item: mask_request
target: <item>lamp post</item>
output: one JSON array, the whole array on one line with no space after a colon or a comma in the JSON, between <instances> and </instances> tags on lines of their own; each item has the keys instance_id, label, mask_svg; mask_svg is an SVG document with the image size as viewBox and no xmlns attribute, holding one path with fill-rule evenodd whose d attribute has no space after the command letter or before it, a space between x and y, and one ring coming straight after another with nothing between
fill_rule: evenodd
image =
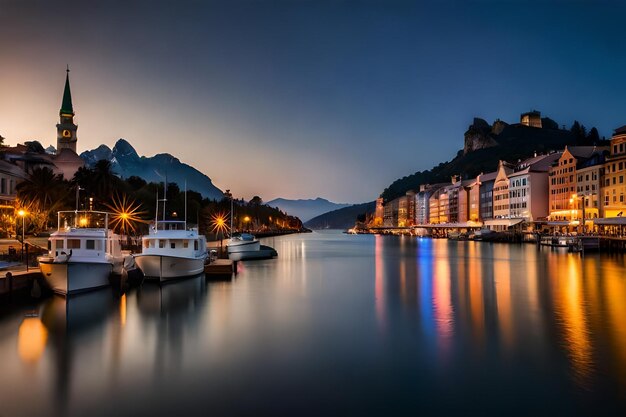
<instances>
[{"instance_id":1,"label":"lamp post","mask_svg":"<svg viewBox=\"0 0 626 417\"><path fill-rule=\"evenodd\" d=\"M22 209L18 210L18 214L22 219L22 232L21 253L21 259L23 263L24 261L24 251L25 231L25 221L26 211Z\"/></svg>"},{"instance_id":2,"label":"lamp post","mask_svg":"<svg viewBox=\"0 0 626 417\"><path fill-rule=\"evenodd\" d=\"M228 188L224 193L224 197L230 199L231 206L230 209L230 237L232 237L233 229L233 214L234 216L233 209L233 198L232 194Z\"/></svg>"},{"instance_id":3,"label":"lamp post","mask_svg":"<svg viewBox=\"0 0 626 417\"><path fill-rule=\"evenodd\" d=\"M574 193L570 199L570 203L576 202L576 214L578 210L578 201L581 200L582 202L582 233L584 234L586 231L586 217L585 208L586 198L588 194L584 193L580 195ZM581 224L580 221L579 224Z\"/></svg>"}]
</instances>

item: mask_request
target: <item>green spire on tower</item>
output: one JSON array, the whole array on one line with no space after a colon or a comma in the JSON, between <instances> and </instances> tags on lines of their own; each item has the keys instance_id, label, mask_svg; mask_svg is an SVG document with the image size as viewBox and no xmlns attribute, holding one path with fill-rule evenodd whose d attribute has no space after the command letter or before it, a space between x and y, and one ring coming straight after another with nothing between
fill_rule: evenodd
<instances>
[{"instance_id":1,"label":"green spire on tower","mask_svg":"<svg viewBox=\"0 0 626 417\"><path fill-rule=\"evenodd\" d=\"M66 70L67 73L62 103L60 111L60 114L69 114L74 115L69 80L69 64Z\"/></svg>"}]
</instances>

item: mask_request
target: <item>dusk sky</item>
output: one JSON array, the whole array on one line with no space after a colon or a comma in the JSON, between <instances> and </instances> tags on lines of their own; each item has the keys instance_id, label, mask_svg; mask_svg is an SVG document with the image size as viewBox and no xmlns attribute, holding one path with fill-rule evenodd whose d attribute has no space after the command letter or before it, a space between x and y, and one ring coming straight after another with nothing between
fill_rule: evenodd
<instances>
[{"instance_id":1,"label":"dusk sky","mask_svg":"<svg viewBox=\"0 0 626 417\"><path fill-rule=\"evenodd\" d=\"M520 113L534 109L569 127L575 119L609 137L614 128L626 124L626 1L417 1L413 2L283 1L163 1L129 2L0 0L0 133L9 145L37 139L45 146L56 145L56 131L67 63L71 68L70 79L77 125L79 153L104 144L112 147L118 138L127 138L141 156L167 152L206 173L220 189L231 189L236 197L328 198L333 201L355 203L373 200L393 180L451 159L463 145L463 134L474 117L518 123Z\"/></svg>"}]
</instances>

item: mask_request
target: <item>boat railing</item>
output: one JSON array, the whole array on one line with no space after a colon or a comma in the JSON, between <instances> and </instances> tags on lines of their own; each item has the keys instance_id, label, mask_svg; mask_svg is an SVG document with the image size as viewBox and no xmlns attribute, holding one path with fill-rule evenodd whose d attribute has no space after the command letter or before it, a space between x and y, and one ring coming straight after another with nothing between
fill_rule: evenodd
<instances>
[{"instance_id":1,"label":"boat railing","mask_svg":"<svg viewBox=\"0 0 626 417\"><path fill-rule=\"evenodd\" d=\"M166 220L164 221L160 220L155 224L153 223L151 227L151 231L161 231L182 230L186 230L186 221L180 221Z\"/></svg>"},{"instance_id":2,"label":"boat railing","mask_svg":"<svg viewBox=\"0 0 626 417\"><path fill-rule=\"evenodd\" d=\"M57 230L70 230L71 228L92 229L108 229L109 221L109 215L112 213L97 211L92 211L85 210L81 211L58 211L58 226Z\"/></svg>"}]
</instances>

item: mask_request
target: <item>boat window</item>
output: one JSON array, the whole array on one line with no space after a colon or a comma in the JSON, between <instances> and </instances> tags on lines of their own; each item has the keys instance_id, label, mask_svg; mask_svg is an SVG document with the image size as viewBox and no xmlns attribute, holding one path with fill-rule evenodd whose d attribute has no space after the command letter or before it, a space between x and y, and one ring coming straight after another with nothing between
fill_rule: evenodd
<instances>
[{"instance_id":1,"label":"boat window","mask_svg":"<svg viewBox=\"0 0 626 417\"><path fill-rule=\"evenodd\" d=\"M99 251L103 250L102 249L102 242L101 240L97 240L96 242L95 240L95 249Z\"/></svg>"},{"instance_id":2,"label":"boat window","mask_svg":"<svg viewBox=\"0 0 626 417\"><path fill-rule=\"evenodd\" d=\"M157 241L159 242L159 248L164 248L165 246L165 240L161 240Z\"/></svg>"},{"instance_id":3,"label":"boat window","mask_svg":"<svg viewBox=\"0 0 626 417\"><path fill-rule=\"evenodd\" d=\"M150 243L152 243L152 242L148 240L144 240L144 248L148 248L150 247Z\"/></svg>"},{"instance_id":4,"label":"boat window","mask_svg":"<svg viewBox=\"0 0 626 417\"><path fill-rule=\"evenodd\" d=\"M188 248L189 246L189 242L188 240L184 240L183 243L183 248Z\"/></svg>"},{"instance_id":5,"label":"boat window","mask_svg":"<svg viewBox=\"0 0 626 417\"><path fill-rule=\"evenodd\" d=\"M57 249L63 249L64 247L64 240L60 239L59 240L55 240L56 248Z\"/></svg>"},{"instance_id":6,"label":"boat window","mask_svg":"<svg viewBox=\"0 0 626 417\"><path fill-rule=\"evenodd\" d=\"M87 240L86 241L86 249L89 250L94 250L95 248L95 240L89 239Z\"/></svg>"},{"instance_id":7,"label":"boat window","mask_svg":"<svg viewBox=\"0 0 626 417\"><path fill-rule=\"evenodd\" d=\"M196 250L197 251L199 247L198 246L198 240L194 240L194 250Z\"/></svg>"},{"instance_id":8,"label":"boat window","mask_svg":"<svg viewBox=\"0 0 626 417\"><path fill-rule=\"evenodd\" d=\"M170 247L171 249L175 249L176 247L176 246L175 242L170 242Z\"/></svg>"},{"instance_id":9,"label":"boat window","mask_svg":"<svg viewBox=\"0 0 626 417\"><path fill-rule=\"evenodd\" d=\"M67 249L80 249L81 245L80 244L80 239L68 239L67 242Z\"/></svg>"},{"instance_id":10,"label":"boat window","mask_svg":"<svg viewBox=\"0 0 626 417\"><path fill-rule=\"evenodd\" d=\"M151 240L149 242L149 246L150 248L154 248L155 246L155 241Z\"/></svg>"}]
</instances>

